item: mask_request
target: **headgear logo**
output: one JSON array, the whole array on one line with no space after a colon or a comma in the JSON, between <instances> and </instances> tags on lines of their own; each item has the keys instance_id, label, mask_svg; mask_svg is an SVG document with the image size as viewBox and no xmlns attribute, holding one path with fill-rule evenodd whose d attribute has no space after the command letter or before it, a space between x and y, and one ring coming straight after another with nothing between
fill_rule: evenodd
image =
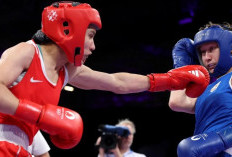
<instances>
[{"instance_id":1,"label":"headgear logo","mask_svg":"<svg viewBox=\"0 0 232 157\"><path fill-rule=\"evenodd\" d=\"M48 12L48 16L47 16L49 21L55 21L56 20L58 15L57 15L56 11L53 10Z\"/></svg>"},{"instance_id":2,"label":"headgear logo","mask_svg":"<svg viewBox=\"0 0 232 157\"><path fill-rule=\"evenodd\" d=\"M205 32L205 33L200 32L196 34L195 41L198 42L202 40L202 38L206 38L210 35L209 32Z\"/></svg>"}]
</instances>

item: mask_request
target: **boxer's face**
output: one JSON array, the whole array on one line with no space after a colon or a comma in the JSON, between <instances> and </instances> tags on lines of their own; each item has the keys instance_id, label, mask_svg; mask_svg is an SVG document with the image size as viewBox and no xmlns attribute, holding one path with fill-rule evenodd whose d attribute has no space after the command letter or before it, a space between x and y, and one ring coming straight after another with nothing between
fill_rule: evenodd
<instances>
[{"instance_id":1,"label":"boxer's face","mask_svg":"<svg viewBox=\"0 0 232 157\"><path fill-rule=\"evenodd\" d=\"M217 42L209 42L202 44L199 48L201 54L202 60L203 63L206 68L211 73L213 73L216 66L219 60L220 52L220 50Z\"/></svg>"},{"instance_id":2,"label":"boxer's face","mask_svg":"<svg viewBox=\"0 0 232 157\"><path fill-rule=\"evenodd\" d=\"M87 29L85 37L84 51L84 55L82 59L82 64L84 64L84 63L88 57L90 55L91 55L93 50L95 50L95 46L94 39L96 33L96 29L91 27Z\"/></svg>"}]
</instances>

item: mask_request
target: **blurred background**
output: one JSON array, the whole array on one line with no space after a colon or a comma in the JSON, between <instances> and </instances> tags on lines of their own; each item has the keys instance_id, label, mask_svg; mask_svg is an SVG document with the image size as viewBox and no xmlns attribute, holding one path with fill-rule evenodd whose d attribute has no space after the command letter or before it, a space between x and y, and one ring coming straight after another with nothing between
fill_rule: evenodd
<instances>
[{"instance_id":1,"label":"blurred background","mask_svg":"<svg viewBox=\"0 0 232 157\"><path fill-rule=\"evenodd\" d=\"M229 1L225 0L221 0L216 3L209 0L147 0L139 1L125 0L121 1L99 0L87 0L85 1L79 1L89 3L100 12L103 25L102 30L98 31L95 39L96 49L91 57L90 56L85 64L95 70L111 73L118 72L128 72L141 74L145 75L151 73L163 73L173 68L172 56L171 52L174 45L180 38L186 37L193 38L198 29L210 21L217 23L227 22L231 23L232 11ZM96 157L98 152L94 144L99 136L98 127L101 124L109 124L113 125L117 123L119 119L130 118L136 125L137 130L132 148L134 151L143 153L150 157L176 157L176 147L181 140L192 135L194 130L194 115L190 115L171 111L168 106L169 92L160 92L154 93L146 92L134 94L122 95L100 91L87 91L74 88L73 92L63 90L60 100L60 105L73 109L80 113L84 121L84 132L83 137L79 145L72 149L68 150L62 150L55 147L50 141L48 135L44 134L51 147L50 156L67 156ZM41 13L44 7L56 1L48 0L31 0L9 1L0 0L0 52L2 53L5 49L22 41L27 41L41 27Z\"/></svg>"}]
</instances>

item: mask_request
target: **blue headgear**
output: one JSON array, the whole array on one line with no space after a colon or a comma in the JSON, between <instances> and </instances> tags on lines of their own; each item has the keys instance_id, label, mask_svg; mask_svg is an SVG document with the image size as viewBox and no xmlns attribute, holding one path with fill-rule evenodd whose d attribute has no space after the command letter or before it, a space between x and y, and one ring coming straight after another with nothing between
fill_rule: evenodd
<instances>
[{"instance_id":1,"label":"blue headgear","mask_svg":"<svg viewBox=\"0 0 232 157\"><path fill-rule=\"evenodd\" d=\"M227 73L232 66L232 57L231 53L232 47L232 32L224 29L219 26L212 26L210 27L200 31L195 35L194 40L194 44L196 48L200 45L206 42L216 41L218 43L220 51L220 55L218 63L215 68L213 73L211 74L209 74L213 77L218 77ZM196 51L198 54L199 60L202 65L202 63L201 54L200 56L197 48Z\"/></svg>"}]
</instances>

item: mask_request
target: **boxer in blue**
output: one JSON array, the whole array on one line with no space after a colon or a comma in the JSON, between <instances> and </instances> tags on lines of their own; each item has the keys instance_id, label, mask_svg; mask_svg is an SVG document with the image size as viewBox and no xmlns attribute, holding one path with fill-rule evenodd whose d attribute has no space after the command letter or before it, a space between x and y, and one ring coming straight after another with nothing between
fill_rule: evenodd
<instances>
[{"instance_id":1,"label":"boxer in blue","mask_svg":"<svg viewBox=\"0 0 232 157\"><path fill-rule=\"evenodd\" d=\"M177 42L173 49L173 59L175 68L187 65L196 64L201 64L209 71L211 78L211 83L202 94L197 98L190 98L185 94L185 90L171 91L169 102L169 105L172 110L179 112L184 112L192 114L195 114L195 127L194 136L185 139L180 142L177 149L178 157L227 157L232 156L232 98L231 100L232 92L232 58L231 54L232 46L232 37L231 26L228 24L217 24L209 23L196 34L193 41L188 38L184 38Z\"/></svg>"}]
</instances>

